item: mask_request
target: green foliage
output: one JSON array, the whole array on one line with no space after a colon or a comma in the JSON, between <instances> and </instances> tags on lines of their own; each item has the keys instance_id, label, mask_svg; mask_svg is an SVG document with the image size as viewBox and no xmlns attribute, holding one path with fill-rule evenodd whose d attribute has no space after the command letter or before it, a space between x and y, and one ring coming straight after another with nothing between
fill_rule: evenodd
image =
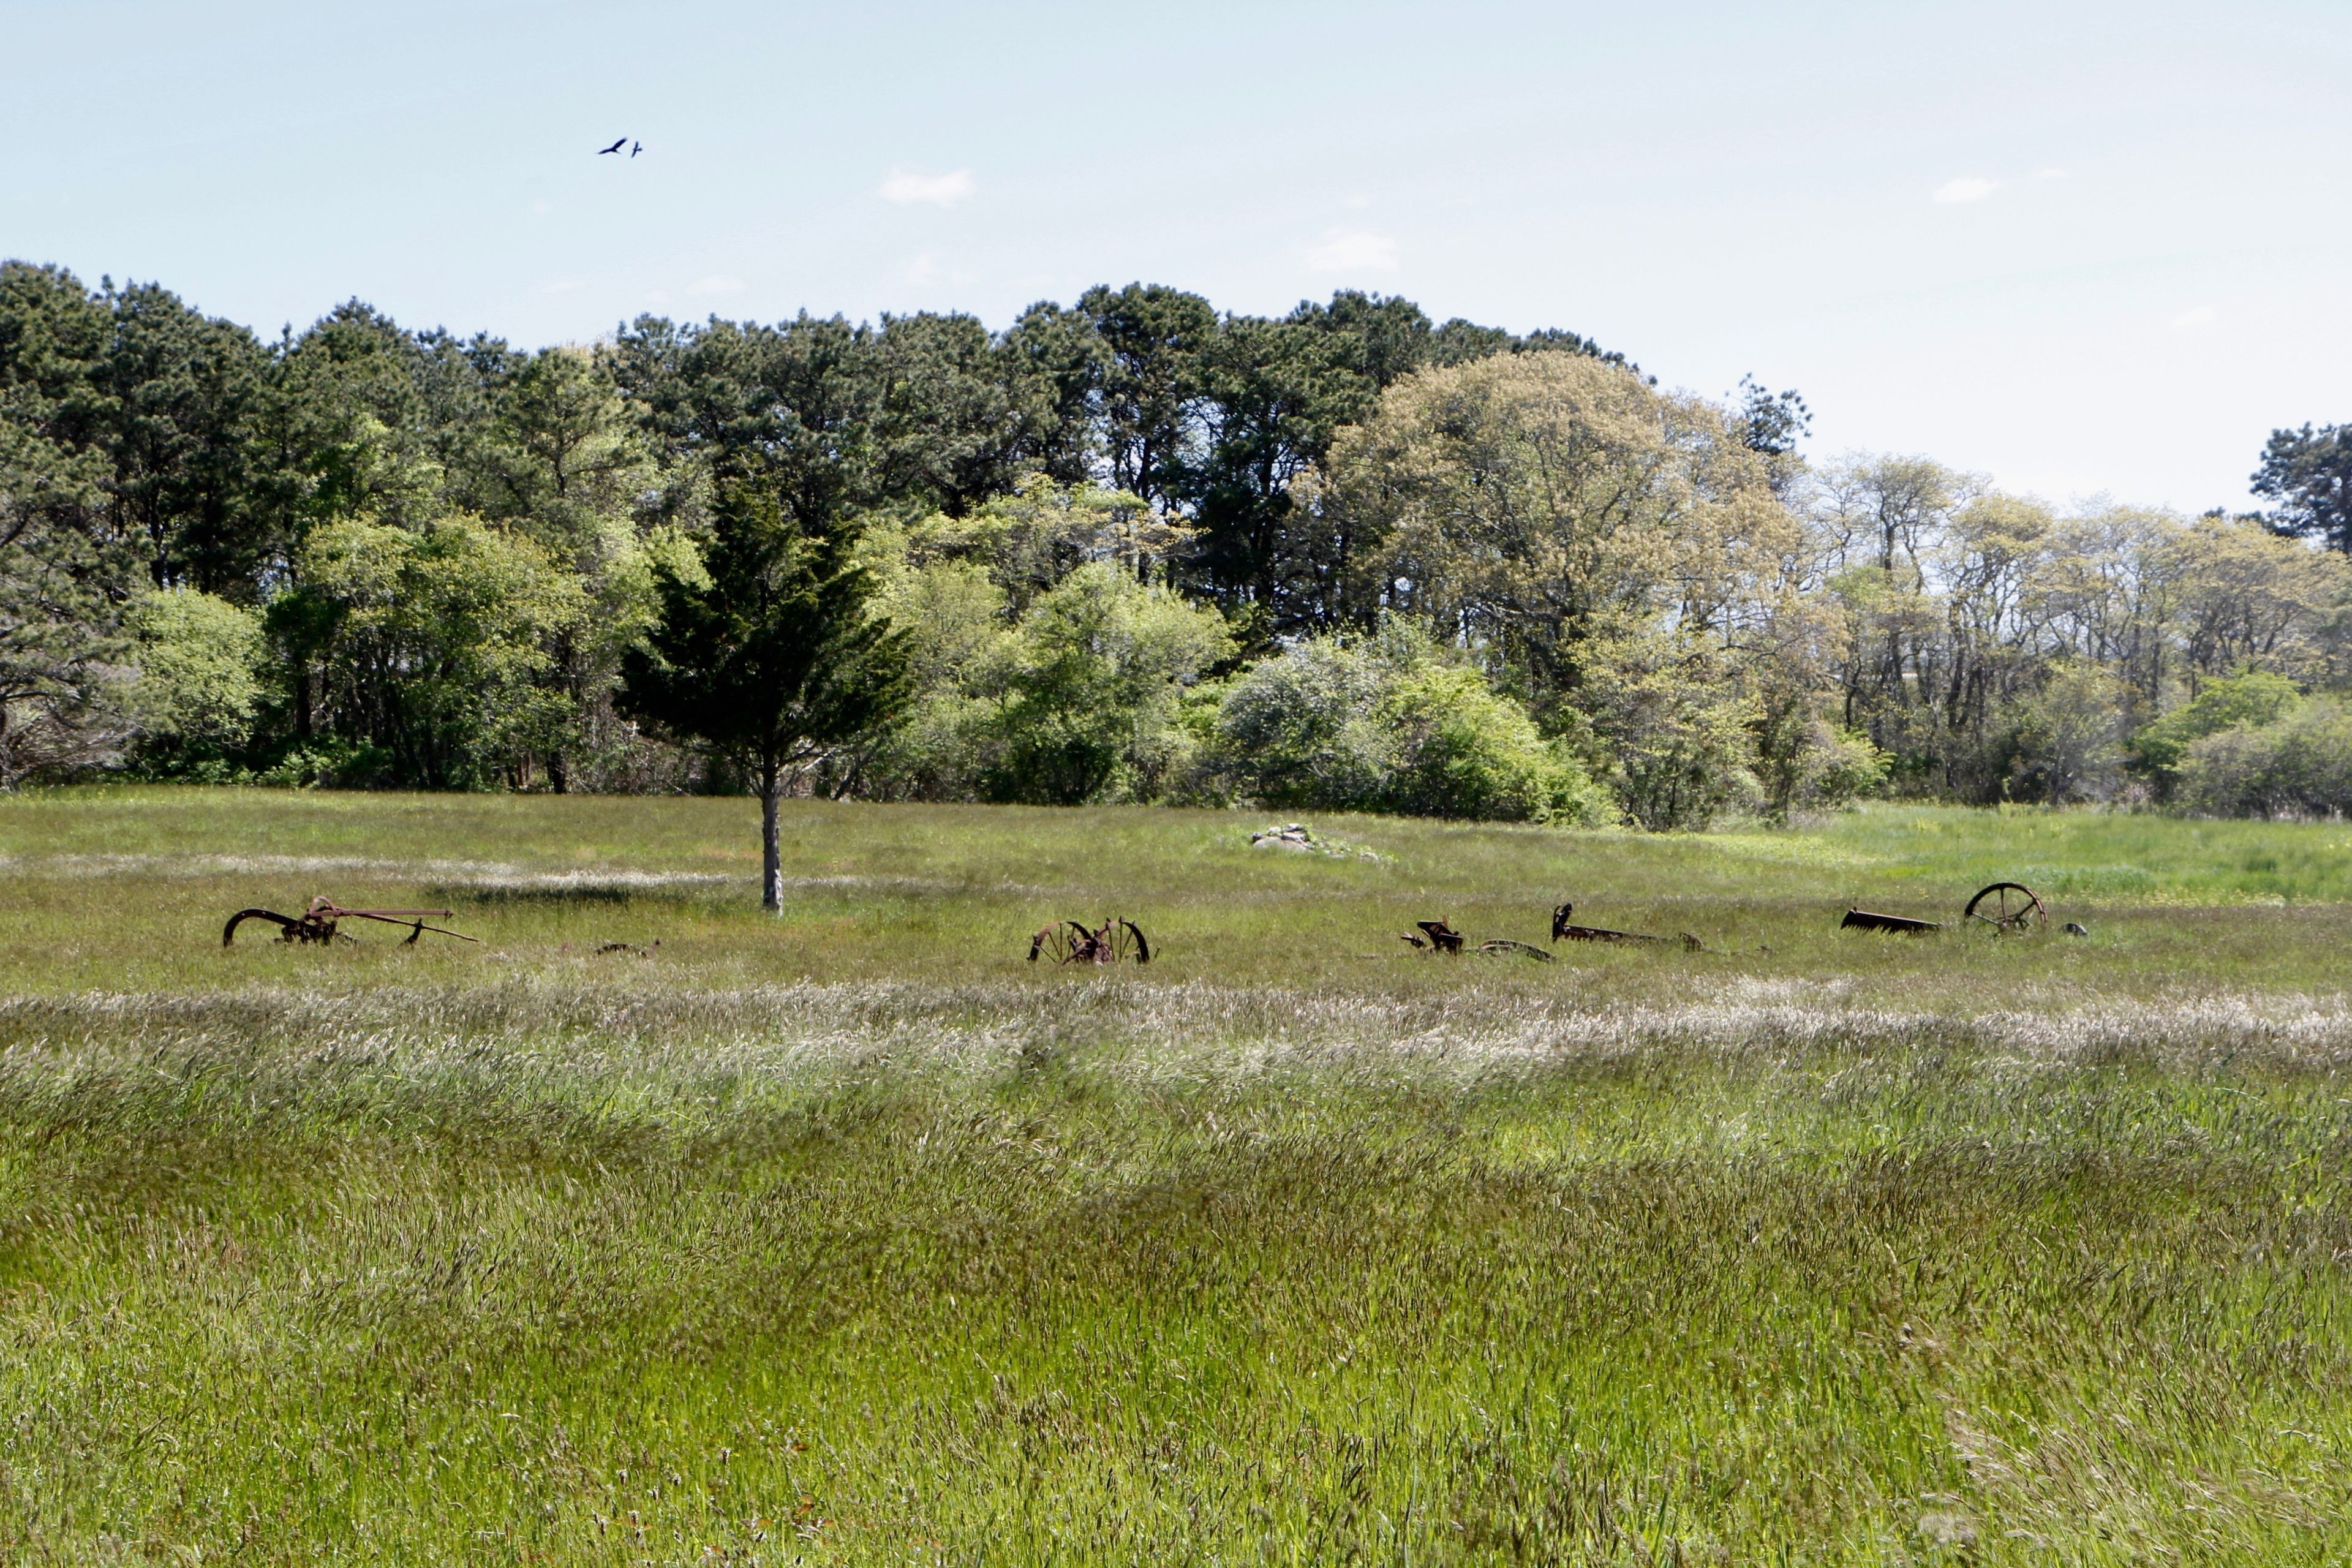
<instances>
[{"instance_id":1,"label":"green foliage","mask_svg":"<svg viewBox=\"0 0 2352 1568\"><path fill-rule=\"evenodd\" d=\"M1673 634L1638 636L1597 642L1589 652L1585 702L1595 748L1609 760L1608 782L1632 821L1650 832L1704 830L1727 811L1761 809L1768 802L1757 773L1757 736L1764 715L1719 649L1697 638Z\"/></svg>"},{"instance_id":2,"label":"green foliage","mask_svg":"<svg viewBox=\"0 0 2352 1568\"><path fill-rule=\"evenodd\" d=\"M1253 667L1229 685L1218 710L1216 768L1234 792L1272 806L1393 812L1406 815L1571 824L1608 821L1615 813L1571 754L1542 739L1522 706L1492 689L1475 668L1445 659L1425 631L1392 616L1370 637L1331 635L1309 638Z\"/></svg>"},{"instance_id":3,"label":"green foliage","mask_svg":"<svg viewBox=\"0 0 2352 1568\"><path fill-rule=\"evenodd\" d=\"M1185 551L1198 531L1150 509L1139 496L1087 483L1066 484L1038 472L1022 477L1007 494L991 499L959 518L935 513L887 539L877 539L886 569L901 561L916 568L939 560L977 562L1005 595L1005 608L1016 616L1084 563L1113 563L1142 582L1164 574L1171 559Z\"/></svg>"},{"instance_id":4,"label":"green foliage","mask_svg":"<svg viewBox=\"0 0 2352 1568\"><path fill-rule=\"evenodd\" d=\"M1159 796L1182 785L1195 745L1181 716L1186 692L1234 649L1222 618L1150 580L1190 532L1150 512L1138 497L1089 485L1063 485L1040 473L959 519L936 514L876 538L887 613L906 630L915 696L901 723L856 766L854 783L887 797L996 799L1055 804Z\"/></svg>"},{"instance_id":5,"label":"green foliage","mask_svg":"<svg viewBox=\"0 0 2352 1568\"><path fill-rule=\"evenodd\" d=\"M1703 826L1724 810L1768 804L1755 771L1763 742L1775 744L1790 790L1808 771L1796 753L1817 735L1825 639L1790 569L1803 551L1803 531L1773 493L1771 470L1718 408L1659 394L1629 369L1584 353L1538 353L1424 372L1390 389L1373 416L1336 441L1317 516L1345 554L1360 613L1397 609L1445 627L1501 684L1524 694L1550 730L1586 738L1631 818L1653 829Z\"/></svg>"},{"instance_id":6,"label":"green foliage","mask_svg":"<svg viewBox=\"0 0 2352 1568\"><path fill-rule=\"evenodd\" d=\"M2100 666L2069 660L2054 663L2040 689L2017 705L2013 777L2018 796L2053 805L2110 796L2123 761L2125 713L2121 683L2111 671Z\"/></svg>"},{"instance_id":7,"label":"green foliage","mask_svg":"<svg viewBox=\"0 0 2352 1568\"><path fill-rule=\"evenodd\" d=\"M2271 818L2340 817L2352 813L2352 711L2335 700L2316 699L2295 704L2270 723L2240 723L2189 742L2179 770L2178 799L2190 812Z\"/></svg>"},{"instance_id":8,"label":"green foliage","mask_svg":"<svg viewBox=\"0 0 2352 1568\"><path fill-rule=\"evenodd\" d=\"M2268 521L2280 531L2320 540L2337 552L2352 551L2352 426L2315 426L2308 422L2299 429L2275 429L2267 441L2261 464L2250 482L2252 492L2279 503Z\"/></svg>"},{"instance_id":9,"label":"green foliage","mask_svg":"<svg viewBox=\"0 0 2352 1568\"><path fill-rule=\"evenodd\" d=\"M515 756L539 742L558 715L537 682L548 668L547 644L583 613L579 584L529 542L470 518L454 515L415 530L362 521L331 523L311 531L298 558L301 586L273 605L272 626L319 679L319 729L357 749L341 783L477 789L495 783Z\"/></svg>"},{"instance_id":10,"label":"green foliage","mask_svg":"<svg viewBox=\"0 0 2352 1568\"><path fill-rule=\"evenodd\" d=\"M1376 810L1399 763L1393 736L1380 728L1375 716L1395 680L1419 662L1426 648L1398 623L1385 623L1376 643L1344 634L1305 638L1278 655L1255 662L1224 687L1216 712L1217 760L1234 793L1273 807Z\"/></svg>"},{"instance_id":11,"label":"green foliage","mask_svg":"<svg viewBox=\"0 0 2352 1568\"><path fill-rule=\"evenodd\" d=\"M215 757L241 748L248 740L266 693L264 627L259 614L193 588L172 588L136 601L131 615L139 674L126 696L126 706L152 757Z\"/></svg>"},{"instance_id":12,"label":"green foliage","mask_svg":"<svg viewBox=\"0 0 2352 1568\"><path fill-rule=\"evenodd\" d=\"M121 610L137 585L136 555L108 521L104 500L110 473L102 437L114 405L96 382L110 331L107 313L62 269L0 263L0 790L29 775L72 771L110 760L120 733L111 697L120 658L127 647Z\"/></svg>"},{"instance_id":13,"label":"green foliage","mask_svg":"<svg viewBox=\"0 0 2352 1568\"><path fill-rule=\"evenodd\" d=\"M1587 824L1606 820L1611 816L1606 793L1595 788L1575 760L1542 740L1522 706L1492 689L1478 670L1429 660L1394 683L1375 711L1374 721L1392 732L1399 764L1384 790L1383 805L1402 814L1544 823Z\"/></svg>"},{"instance_id":14,"label":"green foliage","mask_svg":"<svg viewBox=\"0 0 2352 1568\"><path fill-rule=\"evenodd\" d=\"M820 748L791 786L880 796L1188 799L1219 788L1219 683L1321 635L1371 635L1384 614L1420 620L1649 828L1695 828L1749 812L1780 821L1881 789L1970 801L2111 799L2130 788L2116 745L2161 794L2207 719L2165 716L2212 683L2255 670L2321 692L2352 682L2352 568L2344 542L2345 430L2276 431L2256 479L2270 517L2196 519L2102 502L2062 512L1912 455L1807 465L1804 399L1747 379L1728 405L1672 393L1579 333L1433 323L1413 301L1347 289L1275 316L1222 313L1200 295L1141 282L1031 306L1001 332L963 313L631 323L608 343L522 351L491 335L410 331L358 300L268 343L148 282L89 289L62 268L0 263L0 784L175 756L274 777L601 791L742 787L743 773L706 745L675 743L615 706L624 667L664 613L659 568L691 581L719 493L751 488L811 540L864 520L854 562L945 618L900 721ZM457 609L433 643L424 721L401 662L335 651L351 607L309 580L314 538L367 526L418 537L469 518L534 551L565 605L491 574L523 618L496 634ZM273 650L242 743L130 734L131 605L184 588L262 614ZM1361 778L1412 779L1412 810L1552 811L1514 731L1503 774L1454 746L1466 686L1402 715L1431 765L1333 737L1313 798L1391 799ZM1097 563L1217 609L1232 646L1187 676L1138 685L1114 673L1125 654L1061 651L1079 591L1038 609ZM478 667L482 688L462 701L439 685Z\"/></svg>"},{"instance_id":15,"label":"green foliage","mask_svg":"<svg viewBox=\"0 0 2352 1568\"><path fill-rule=\"evenodd\" d=\"M1067 805L1118 798L1149 798L1190 761L1183 731L1174 722L1182 690L1234 649L1232 637L1215 610L1190 603L1168 588L1144 585L1109 562L1093 562L1078 567L1022 616L1007 658L994 673L993 705L985 724L991 755L979 781L984 799Z\"/></svg>"},{"instance_id":16,"label":"green foliage","mask_svg":"<svg viewBox=\"0 0 2352 1568\"><path fill-rule=\"evenodd\" d=\"M2303 695L2294 682L2272 671L2250 670L2241 675L2210 681L2191 699L2140 730L2129 742L2133 765L2169 790L2189 746L2199 740L2235 727L2261 728L2284 719L2301 704Z\"/></svg>"},{"instance_id":17,"label":"green foliage","mask_svg":"<svg viewBox=\"0 0 2352 1568\"><path fill-rule=\"evenodd\" d=\"M662 616L644 647L626 653L620 710L707 747L752 778L762 801L766 902L781 908L776 812L780 791L835 749L881 726L904 698L904 641L875 610L872 576L857 561L858 527L845 518L820 529L781 509L770 489L738 480L723 490L709 550L692 575L679 563L656 565Z\"/></svg>"}]
</instances>

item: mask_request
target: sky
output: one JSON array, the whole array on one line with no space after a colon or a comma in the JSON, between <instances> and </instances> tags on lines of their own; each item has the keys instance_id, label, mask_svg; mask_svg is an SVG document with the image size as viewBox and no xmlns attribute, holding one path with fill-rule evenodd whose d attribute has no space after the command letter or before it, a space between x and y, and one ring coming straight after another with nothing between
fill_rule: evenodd
<instances>
[{"instance_id":1,"label":"sky","mask_svg":"<svg viewBox=\"0 0 2352 1568\"><path fill-rule=\"evenodd\" d=\"M0 255L169 286L200 309L275 332L358 297L412 326L492 331L522 344L590 341L644 311L689 318L964 310L1001 328L1028 303L1139 279L1197 289L1224 310L1271 313L1345 287L1409 296L1437 320L1573 329L1629 354L1664 385L1724 397L1744 375L1801 391L1816 413L1809 453L1918 452L2060 503L2097 496L2194 510L2252 506L2245 482L2273 427L2352 421L2352 0L1991 4L230 4L182 0L0 0ZM624 134L641 154L596 154Z\"/></svg>"}]
</instances>

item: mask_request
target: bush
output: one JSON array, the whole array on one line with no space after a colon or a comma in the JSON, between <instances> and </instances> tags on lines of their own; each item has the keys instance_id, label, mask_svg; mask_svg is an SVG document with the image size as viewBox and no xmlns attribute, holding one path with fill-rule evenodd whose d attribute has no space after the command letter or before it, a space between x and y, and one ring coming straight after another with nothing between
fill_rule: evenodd
<instances>
[{"instance_id":1,"label":"bush","mask_svg":"<svg viewBox=\"0 0 2352 1568\"><path fill-rule=\"evenodd\" d=\"M417 531L356 520L327 525L310 533L299 557L301 586L272 602L268 621L282 644L316 672L318 731L301 742L324 753L323 740L350 759L334 782L366 786L464 788L490 784L514 755L528 751L564 721L565 700L539 683L551 666L547 646L579 625L583 606L577 581L528 541L471 518L453 514Z\"/></svg>"},{"instance_id":2,"label":"bush","mask_svg":"<svg viewBox=\"0 0 2352 1568\"><path fill-rule=\"evenodd\" d=\"M1015 614L1009 594L975 563L944 559L901 574L883 595L882 611L906 630L915 697L902 719L859 762L856 783L862 793L887 798L970 799L1065 805L1160 797L1189 771L1195 741L1183 721L1184 697L1209 667L1231 655L1233 641L1221 616L1164 587L1145 585L1121 565L1105 560L1083 563Z\"/></svg>"},{"instance_id":3,"label":"bush","mask_svg":"<svg viewBox=\"0 0 2352 1568\"><path fill-rule=\"evenodd\" d=\"M1255 665L1232 684L1219 710L1216 731L1217 765L1237 792L1280 807L1380 811L1431 816L1588 824L1611 820L1616 813L1574 757L1543 739L1522 706L1491 689L1476 669L1445 660L1432 638L1409 622L1391 619L1370 638L1315 637Z\"/></svg>"},{"instance_id":4,"label":"bush","mask_svg":"<svg viewBox=\"0 0 2352 1568\"><path fill-rule=\"evenodd\" d=\"M2198 741L2235 727L2262 728L2289 716L2303 701L2299 688L2285 677L2267 671L2247 671L2238 676L2208 682L2194 699L2172 710L2138 731L2130 742L2131 765L2166 792L2172 788L2189 747Z\"/></svg>"},{"instance_id":5,"label":"bush","mask_svg":"<svg viewBox=\"0 0 2352 1568\"><path fill-rule=\"evenodd\" d=\"M130 616L140 674L126 692L125 708L140 736L144 764L168 773L198 771L247 742L265 691L261 672L267 650L260 616L240 606L194 589L177 588L156 592L135 602Z\"/></svg>"},{"instance_id":6,"label":"bush","mask_svg":"<svg viewBox=\"0 0 2352 1568\"><path fill-rule=\"evenodd\" d=\"M985 799L1067 805L1104 800L1150 798L1189 763L1186 733L1176 721L1182 690L1233 651L1233 638L1221 616L1167 588L1143 585L1119 565L1100 560L1081 565L1034 602L1017 625L1018 642L991 726L997 737L994 760L981 778Z\"/></svg>"},{"instance_id":7,"label":"bush","mask_svg":"<svg viewBox=\"0 0 2352 1568\"><path fill-rule=\"evenodd\" d=\"M2240 724L2190 742L2180 768L2177 799L2186 809L2205 815L2263 817L2335 817L2352 813L2352 713L2332 700L2303 701L2284 719L2266 725Z\"/></svg>"},{"instance_id":8,"label":"bush","mask_svg":"<svg viewBox=\"0 0 2352 1568\"><path fill-rule=\"evenodd\" d=\"M2014 708L2014 750L2010 773L2011 796L2055 805L2074 801L2106 799L2116 792L2123 759L2121 731L2126 694L2120 681L2107 668L2086 662L2056 662L2042 688Z\"/></svg>"}]
</instances>

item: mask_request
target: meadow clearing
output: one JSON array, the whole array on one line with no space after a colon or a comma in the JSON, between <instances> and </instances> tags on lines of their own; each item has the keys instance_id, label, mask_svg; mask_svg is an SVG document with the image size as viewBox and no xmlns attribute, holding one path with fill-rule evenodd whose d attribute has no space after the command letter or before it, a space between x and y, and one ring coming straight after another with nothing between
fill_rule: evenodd
<instances>
[{"instance_id":1,"label":"meadow clearing","mask_svg":"<svg viewBox=\"0 0 2352 1568\"><path fill-rule=\"evenodd\" d=\"M748 802L100 788L0 797L0 1555L12 1562L2128 1563L2352 1562L2351 828L1880 805L1802 829L1664 837L1361 818L1316 821L1380 859L1250 850L1255 817L1205 812L788 805L784 916L758 910L756 807ZM449 904L481 947L371 931L328 951L218 938L230 910L346 902ZM1717 952L1563 946L1558 962L1415 955L1394 937L1416 918L1539 942L1560 899L1595 924L1697 934ZM2088 938L1841 934L1848 903L1945 919L1994 879L2030 882ZM1150 969L1071 972L1024 963L1028 933L1053 917L1130 915L1160 950Z\"/></svg>"}]
</instances>

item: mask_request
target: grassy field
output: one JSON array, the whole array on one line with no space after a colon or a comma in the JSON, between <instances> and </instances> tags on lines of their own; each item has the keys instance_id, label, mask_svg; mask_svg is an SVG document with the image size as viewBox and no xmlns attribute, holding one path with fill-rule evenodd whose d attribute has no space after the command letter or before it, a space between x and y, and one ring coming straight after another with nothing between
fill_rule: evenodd
<instances>
[{"instance_id":1,"label":"grassy field","mask_svg":"<svg viewBox=\"0 0 2352 1568\"><path fill-rule=\"evenodd\" d=\"M786 914L758 910L756 810L748 803L103 790L0 798L0 1546L7 1562L2126 1563L2352 1563L2352 1008L2340 978L2352 922L2352 828L1878 807L1807 830L1665 839L1362 819L1318 821L1379 859L1251 850L1252 819L1206 813L800 805L788 810ZM247 903L294 910L318 892L352 903L447 903L484 944L219 945L221 919ZM2089 937L1884 939L1835 929L1848 903L1949 919L1978 884L2028 881ZM1394 938L1416 918L1538 942L1560 899L1597 924L1699 934L1712 950L1563 947L1559 962L1416 956ZM1063 972L1024 963L1028 932L1053 917L1136 919L1161 951L1149 970Z\"/></svg>"}]
</instances>

